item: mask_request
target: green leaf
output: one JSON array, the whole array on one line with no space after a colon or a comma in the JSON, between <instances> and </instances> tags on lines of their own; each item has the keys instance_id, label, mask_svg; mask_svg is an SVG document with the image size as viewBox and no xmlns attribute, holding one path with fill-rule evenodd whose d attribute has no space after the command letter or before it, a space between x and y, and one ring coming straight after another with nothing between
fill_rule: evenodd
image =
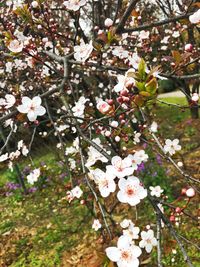
<instances>
[{"instance_id":1,"label":"green leaf","mask_svg":"<svg viewBox=\"0 0 200 267\"><path fill-rule=\"evenodd\" d=\"M141 59L140 63L139 64L138 69L139 75L141 80L145 80L146 76L146 64L144 60L145 59Z\"/></svg>"},{"instance_id":2,"label":"green leaf","mask_svg":"<svg viewBox=\"0 0 200 267\"><path fill-rule=\"evenodd\" d=\"M150 92L150 95L154 95L156 93L158 85L157 82L156 78L155 77L153 78L146 84L145 85L146 90L149 94Z\"/></svg>"},{"instance_id":3,"label":"green leaf","mask_svg":"<svg viewBox=\"0 0 200 267\"><path fill-rule=\"evenodd\" d=\"M136 82L135 86L136 84L136 86L139 90L140 91L146 91L145 82Z\"/></svg>"}]
</instances>

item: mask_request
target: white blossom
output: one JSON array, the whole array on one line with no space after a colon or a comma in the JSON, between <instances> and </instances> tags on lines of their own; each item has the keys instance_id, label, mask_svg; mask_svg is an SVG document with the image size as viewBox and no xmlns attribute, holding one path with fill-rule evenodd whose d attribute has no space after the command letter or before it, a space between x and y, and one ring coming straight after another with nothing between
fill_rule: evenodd
<instances>
[{"instance_id":1,"label":"white blossom","mask_svg":"<svg viewBox=\"0 0 200 267\"><path fill-rule=\"evenodd\" d=\"M196 24L200 23L200 9L197 10L199 11L197 11L193 14L189 16L189 19L191 23Z\"/></svg>"},{"instance_id":2,"label":"white blossom","mask_svg":"<svg viewBox=\"0 0 200 267\"><path fill-rule=\"evenodd\" d=\"M35 182L37 182L40 175L40 169L38 168L39 169L34 169L27 177L28 184L29 182L32 186Z\"/></svg>"},{"instance_id":3,"label":"white blossom","mask_svg":"<svg viewBox=\"0 0 200 267\"><path fill-rule=\"evenodd\" d=\"M78 61L85 62L89 57L92 52L93 48L92 42L91 40L89 44L85 44L83 41L80 45L74 46L74 53L75 51L74 56L75 60Z\"/></svg>"},{"instance_id":4,"label":"white blossom","mask_svg":"<svg viewBox=\"0 0 200 267\"><path fill-rule=\"evenodd\" d=\"M41 105L41 98L38 96L33 97L33 99L29 99L31 98L24 96L26 97L22 97L22 104L17 107L18 111L21 113L27 113L27 118L28 116L29 121L35 121L37 118L37 116L42 116L46 113L46 109L42 106Z\"/></svg>"},{"instance_id":5,"label":"white blossom","mask_svg":"<svg viewBox=\"0 0 200 267\"><path fill-rule=\"evenodd\" d=\"M137 246L132 244L127 236L121 235L123 236L119 237L117 244L117 247L109 247L106 249L106 253L108 257L111 261L116 262L118 267L137 267L139 266L139 262L138 258L141 254L142 253L141 249Z\"/></svg>"},{"instance_id":6,"label":"white blossom","mask_svg":"<svg viewBox=\"0 0 200 267\"><path fill-rule=\"evenodd\" d=\"M148 188L152 191L150 192L151 196L153 196L160 197L164 190L160 188L162 187L158 186L154 186L156 187L151 186Z\"/></svg>"},{"instance_id":7,"label":"white blossom","mask_svg":"<svg viewBox=\"0 0 200 267\"><path fill-rule=\"evenodd\" d=\"M139 242L139 246L142 248L145 248L146 252L149 253L152 251L153 247L157 245L157 241L155 237L154 238L154 234L153 230L149 229L151 230L146 231L142 231L141 234L141 238L143 239Z\"/></svg>"},{"instance_id":8,"label":"white blossom","mask_svg":"<svg viewBox=\"0 0 200 267\"><path fill-rule=\"evenodd\" d=\"M132 206L134 206L140 203L140 200L145 198L146 196L147 198L147 190L141 185L139 180L137 177L133 176L129 176L127 180L123 178L120 179L118 185L120 189L120 190L117 195L118 200L123 203L127 203L131 205Z\"/></svg>"},{"instance_id":9,"label":"white blossom","mask_svg":"<svg viewBox=\"0 0 200 267\"><path fill-rule=\"evenodd\" d=\"M174 139L173 141L169 139L168 138L165 142L165 144L164 149L167 154L167 151L170 155L174 155L176 152L177 151L181 150L181 146L179 145L179 141L178 139Z\"/></svg>"},{"instance_id":10,"label":"white blossom","mask_svg":"<svg viewBox=\"0 0 200 267\"><path fill-rule=\"evenodd\" d=\"M96 230L95 231L99 230L102 226L98 219L95 219L93 222L92 229Z\"/></svg>"},{"instance_id":11,"label":"white blossom","mask_svg":"<svg viewBox=\"0 0 200 267\"><path fill-rule=\"evenodd\" d=\"M111 161L112 165L108 165L107 168L107 170L111 173L113 173L116 177L121 178L131 175L133 173L134 169L131 165L132 165L132 162L130 158L128 157L127 157L123 159L122 158L118 156L114 156Z\"/></svg>"},{"instance_id":12,"label":"white blossom","mask_svg":"<svg viewBox=\"0 0 200 267\"><path fill-rule=\"evenodd\" d=\"M78 186L74 187L71 191L71 192L73 196L74 197L78 198L78 199L82 196L83 192L80 188L81 187Z\"/></svg>"},{"instance_id":13,"label":"white blossom","mask_svg":"<svg viewBox=\"0 0 200 267\"><path fill-rule=\"evenodd\" d=\"M86 0L67 0L69 1L64 1L64 3L63 3L67 9L74 11L78 11L80 8L81 7L85 5L86 4Z\"/></svg>"},{"instance_id":14,"label":"white blossom","mask_svg":"<svg viewBox=\"0 0 200 267\"><path fill-rule=\"evenodd\" d=\"M98 185L100 193L102 197L107 197L109 196L111 192L115 192L116 187L115 180L114 182L115 175L107 170L108 171L104 172L101 170L97 168L92 172L93 178L96 184Z\"/></svg>"}]
</instances>

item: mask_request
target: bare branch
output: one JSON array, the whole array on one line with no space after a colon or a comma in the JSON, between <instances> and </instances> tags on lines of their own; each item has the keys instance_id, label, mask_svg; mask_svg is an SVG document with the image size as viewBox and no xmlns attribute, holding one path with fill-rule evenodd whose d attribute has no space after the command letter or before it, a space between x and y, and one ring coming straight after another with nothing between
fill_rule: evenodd
<instances>
[{"instance_id":1,"label":"bare branch","mask_svg":"<svg viewBox=\"0 0 200 267\"><path fill-rule=\"evenodd\" d=\"M120 33L124 31L123 28L124 30L124 26L126 22L131 14L131 13L135 7L136 5L139 1L140 0L131 0L131 1L124 14L116 29L116 33Z\"/></svg>"},{"instance_id":2,"label":"bare branch","mask_svg":"<svg viewBox=\"0 0 200 267\"><path fill-rule=\"evenodd\" d=\"M146 30L151 29L151 28L160 26L174 22L185 19L186 19L193 13L190 13L182 15L167 19L162 20L157 22L153 22L149 24L145 24L137 27L131 28L126 28L121 31L124 32L132 32Z\"/></svg>"}]
</instances>

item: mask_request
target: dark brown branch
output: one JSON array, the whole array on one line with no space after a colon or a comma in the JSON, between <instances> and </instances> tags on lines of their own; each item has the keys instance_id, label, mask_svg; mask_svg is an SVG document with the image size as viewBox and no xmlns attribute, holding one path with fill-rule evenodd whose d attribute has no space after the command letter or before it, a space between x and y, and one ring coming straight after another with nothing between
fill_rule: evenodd
<instances>
[{"instance_id":1,"label":"dark brown branch","mask_svg":"<svg viewBox=\"0 0 200 267\"><path fill-rule=\"evenodd\" d=\"M160 26L170 23L178 21L183 19L187 19L192 13L187 13L189 14L186 14L174 17L174 18L165 19L157 22L153 22L149 24L145 24L137 27L131 28L126 28L121 31L124 32L130 32L146 30L150 29L154 27Z\"/></svg>"},{"instance_id":2,"label":"dark brown branch","mask_svg":"<svg viewBox=\"0 0 200 267\"><path fill-rule=\"evenodd\" d=\"M120 33L124 31L124 26L126 22L131 14L131 13L135 7L136 5L139 1L140 0L132 0L129 5L124 14L116 29L116 33Z\"/></svg>"}]
</instances>

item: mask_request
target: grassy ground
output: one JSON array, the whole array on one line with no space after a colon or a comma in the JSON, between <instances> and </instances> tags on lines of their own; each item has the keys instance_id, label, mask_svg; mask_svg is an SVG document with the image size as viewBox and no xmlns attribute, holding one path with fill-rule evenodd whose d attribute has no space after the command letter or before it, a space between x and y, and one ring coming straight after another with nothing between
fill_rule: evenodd
<instances>
[{"instance_id":1,"label":"grassy ground","mask_svg":"<svg viewBox=\"0 0 200 267\"><path fill-rule=\"evenodd\" d=\"M72 204L68 203L65 198L68 184L67 174L63 173L63 167L57 163L57 155L50 151L42 155L34 157L34 163L36 167L40 166L43 161L43 171L49 179L44 183L45 187L41 187L37 192L23 196L18 189L11 195L5 198L5 184L8 180L14 181L17 175L5 169L0 169L0 266L5 267L9 266L14 267L52 267L57 266L62 267L111 267L115 265L108 263L104 253L107 240L104 239L104 234L100 232L94 232L91 228L93 220L91 215L86 205L80 205L79 201ZM186 169L192 172L194 177L200 178L200 152L199 148L200 144L199 135L200 129L199 120L193 121L189 119L189 111L182 112L176 107L169 107L162 104L155 108L156 119L159 123L160 131L166 138L180 137L184 150L177 160L183 161ZM172 168L167 168L171 176L171 180L166 179L167 174L159 164L156 164L152 158L147 169L142 175L146 184L160 184L165 190L171 200L175 198L180 189L180 179ZM186 266L183 260L174 240L169 238L166 228L162 231L166 239L164 243L164 258L163 260L164 266L170 266L179 267ZM120 222L124 214L129 213L134 221L137 216L137 224L143 223L150 224L153 220L154 215L148 203L144 202L142 208L137 210L137 214L123 205L118 207L115 214L113 214L114 218ZM199 234L196 224L188 218L183 219L183 224L179 230L182 235L197 244L199 238ZM199 257L198 250L186 241L185 245L194 262L194 266L199 266ZM154 251L149 258L147 254L142 259L142 266L150 267L157 266L155 262L156 254ZM196 198L190 204L188 208L191 215L196 216L196 212L198 203ZM185 99L171 99L164 99L164 101L185 104ZM29 164L29 159L19 166L22 169ZM89 201L89 195L85 194L84 198ZM176 254L172 254L172 249L176 249ZM171 191L169 184L174 185ZM173 257L175 262L170 261Z\"/></svg>"}]
</instances>

